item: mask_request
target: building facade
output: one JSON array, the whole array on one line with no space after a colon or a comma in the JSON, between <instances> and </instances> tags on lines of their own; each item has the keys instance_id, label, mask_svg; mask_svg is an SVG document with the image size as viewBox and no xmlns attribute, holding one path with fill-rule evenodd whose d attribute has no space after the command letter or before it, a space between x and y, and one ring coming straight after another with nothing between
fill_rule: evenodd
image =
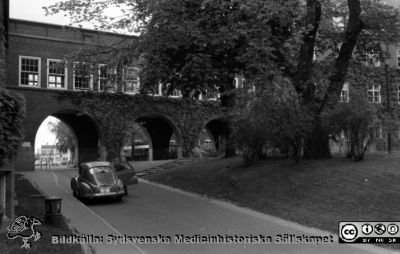
<instances>
[{"instance_id":1,"label":"building facade","mask_svg":"<svg viewBox=\"0 0 400 254\"><path fill-rule=\"evenodd\" d=\"M60 151L56 145L43 145L36 151L35 158L35 165L47 164L54 165L68 165L73 164L73 159L71 150L69 149L65 152Z\"/></svg>"},{"instance_id":2,"label":"building facade","mask_svg":"<svg viewBox=\"0 0 400 254\"><path fill-rule=\"evenodd\" d=\"M13 217L14 215L14 196L15 190L14 173L15 167L13 161L10 165L5 165L2 167L0 167L0 216ZM4 89L6 85L6 62L5 60L6 50L9 44L8 41L8 26L9 8L9 4L8 0L1 0L0 3L0 89Z\"/></svg>"},{"instance_id":3,"label":"building facade","mask_svg":"<svg viewBox=\"0 0 400 254\"><path fill-rule=\"evenodd\" d=\"M94 47L110 47L107 45L116 45L125 41L133 40L136 38L123 35L95 31L91 30L74 28L21 20L10 19L9 26L9 43L10 45L7 58L8 62L7 72L8 76L7 81L7 86L16 86L43 89L87 91L87 90L100 91L108 90L112 92L114 88L109 84L116 71L113 66L109 66L106 59L95 59L96 56L91 57L97 62L81 62L78 57L75 60L72 54L79 51ZM137 68L131 66L124 66L122 72L124 84L123 91L127 93L137 93L139 84Z\"/></svg>"}]
</instances>

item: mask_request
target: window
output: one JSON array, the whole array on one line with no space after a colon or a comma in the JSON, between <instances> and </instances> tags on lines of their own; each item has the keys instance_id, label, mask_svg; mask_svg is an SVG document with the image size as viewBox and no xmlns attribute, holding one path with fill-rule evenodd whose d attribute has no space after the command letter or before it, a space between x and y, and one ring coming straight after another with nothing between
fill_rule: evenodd
<instances>
[{"instance_id":1,"label":"window","mask_svg":"<svg viewBox=\"0 0 400 254\"><path fill-rule=\"evenodd\" d=\"M99 72L98 76L99 82L98 81L99 86L99 88L98 86L99 91L116 92L117 88L116 76L117 72L116 68L110 67L104 64L100 64L99 67Z\"/></svg>"},{"instance_id":2,"label":"window","mask_svg":"<svg viewBox=\"0 0 400 254\"><path fill-rule=\"evenodd\" d=\"M316 49L314 46L313 53L313 59L312 57L313 62L317 60L317 54Z\"/></svg>"},{"instance_id":3,"label":"window","mask_svg":"<svg viewBox=\"0 0 400 254\"><path fill-rule=\"evenodd\" d=\"M206 96L207 100L217 100L219 97L219 93L215 91L210 90L206 90Z\"/></svg>"},{"instance_id":4,"label":"window","mask_svg":"<svg viewBox=\"0 0 400 254\"><path fill-rule=\"evenodd\" d=\"M87 63L74 63L74 73L73 78L74 90L88 90L92 89L92 80L91 69L91 65Z\"/></svg>"},{"instance_id":5,"label":"window","mask_svg":"<svg viewBox=\"0 0 400 254\"><path fill-rule=\"evenodd\" d=\"M209 100L217 100L220 96L216 87L213 88L215 89L206 89L206 99Z\"/></svg>"},{"instance_id":6,"label":"window","mask_svg":"<svg viewBox=\"0 0 400 254\"><path fill-rule=\"evenodd\" d=\"M158 96L162 96L163 92L163 90L162 92L163 86L161 82L160 82L156 88L156 93L153 95Z\"/></svg>"},{"instance_id":7,"label":"window","mask_svg":"<svg viewBox=\"0 0 400 254\"><path fill-rule=\"evenodd\" d=\"M235 77L233 81L233 86L236 88L247 88L249 92L254 91L255 89L255 87L251 87L247 85L246 80L243 75L243 74L239 75L235 75Z\"/></svg>"},{"instance_id":8,"label":"window","mask_svg":"<svg viewBox=\"0 0 400 254\"><path fill-rule=\"evenodd\" d=\"M65 63L61 60L47 59L47 87L50 88L58 88L65 89L67 84L66 79L66 74L67 72Z\"/></svg>"},{"instance_id":9,"label":"window","mask_svg":"<svg viewBox=\"0 0 400 254\"><path fill-rule=\"evenodd\" d=\"M175 98L183 97L182 96L181 91L177 89L173 89L172 94L171 92L170 97Z\"/></svg>"},{"instance_id":10,"label":"window","mask_svg":"<svg viewBox=\"0 0 400 254\"><path fill-rule=\"evenodd\" d=\"M376 138L382 139L383 137L383 129L381 125L380 125L375 128Z\"/></svg>"},{"instance_id":11,"label":"window","mask_svg":"<svg viewBox=\"0 0 400 254\"><path fill-rule=\"evenodd\" d=\"M135 94L140 92L140 86L139 73L139 69L137 68L132 67L128 67L124 69L124 73L123 77L124 83L124 92L126 93L130 93Z\"/></svg>"},{"instance_id":12,"label":"window","mask_svg":"<svg viewBox=\"0 0 400 254\"><path fill-rule=\"evenodd\" d=\"M340 102L349 102L349 85L346 81L343 85L343 87L341 91L340 98Z\"/></svg>"},{"instance_id":13,"label":"window","mask_svg":"<svg viewBox=\"0 0 400 254\"><path fill-rule=\"evenodd\" d=\"M371 51L366 53L365 55L365 59L366 65L373 67L379 67L381 64L380 59L379 52L372 50Z\"/></svg>"},{"instance_id":14,"label":"window","mask_svg":"<svg viewBox=\"0 0 400 254\"><path fill-rule=\"evenodd\" d=\"M40 87L40 74L41 62L41 58L37 57L20 56L19 59L19 85L23 86L36 87Z\"/></svg>"},{"instance_id":15,"label":"window","mask_svg":"<svg viewBox=\"0 0 400 254\"><path fill-rule=\"evenodd\" d=\"M243 88L245 85L245 78L244 80L243 76L235 76L234 81L233 79L233 84L235 88Z\"/></svg>"},{"instance_id":16,"label":"window","mask_svg":"<svg viewBox=\"0 0 400 254\"><path fill-rule=\"evenodd\" d=\"M398 91L397 92L398 97L397 95L398 98L398 103L400 103L400 85L398 85L397 88Z\"/></svg>"},{"instance_id":17,"label":"window","mask_svg":"<svg viewBox=\"0 0 400 254\"><path fill-rule=\"evenodd\" d=\"M369 85L368 88L367 96L369 101L375 103L380 103L381 101L380 85Z\"/></svg>"},{"instance_id":18,"label":"window","mask_svg":"<svg viewBox=\"0 0 400 254\"><path fill-rule=\"evenodd\" d=\"M397 49L397 67L400 68L400 49Z\"/></svg>"}]
</instances>

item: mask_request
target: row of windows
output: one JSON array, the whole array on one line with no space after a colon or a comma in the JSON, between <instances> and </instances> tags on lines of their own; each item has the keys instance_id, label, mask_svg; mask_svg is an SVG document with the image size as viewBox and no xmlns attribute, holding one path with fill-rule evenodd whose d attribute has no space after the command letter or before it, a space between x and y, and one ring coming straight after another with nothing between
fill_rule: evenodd
<instances>
[{"instance_id":1,"label":"row of windows","mask_svg":"<svg viewBox=\"0 0 400 254\"><path fill-rule=\"evenodd\" d=\"M19 86L40 87L41 75L41 58L37 57L23 56L19 56ZM67 89L67 76L68 70L65 62L57 59L47 59L47 88ZM92 64L75 62L73 65L73 90L93 90L93 77ZM103 64L98 65L98 85L97 89L100 91L115 91L117 87L117 69ZM127 93L138 93L140 88L140 82L138 74L138 69L133 67L124 67L122 73L123 87L123 91Z\"/></svg>"},{"instance_id":2,"label":"row of windows","mask_svg":"<svg viewBox=\"0 0 400 254\"><path fill-rule=\"evenodd\" d=\"M21 56L19 58L19 86L35 87L40 88L41 78L41 57ZM68 68L64 61L57 59L47 59L47 87L57 89L67 89ZM73 62L73 90L93 90L93 65L88 63ZM101 91L116 92L118 77L117 68L109 66L105 64L99 64L97 70L98 85L97 90ZM134 94L139 93L140 89L140 82L138 74L138 69L134 67L126 67L122 69L123 90L124 92ZM215 100L219 98L219 95L214 92L206 91L205 98L204 99L211 100ZM169 97L178 98L182 97L181 91L174 89ZM159 84L153 95L162 95L162 84ZM203 99L201 95L199 99Z\"/></svg>"},{"instance_id":3,"label":"row of windows","mask_svg":"<svg viewBox=\"0 0 400 254\"><path fill-rule=\"evenodd\" d=\"M381 86L379 85L369 85L368 87L367 94L367 98L369 102L376 103L381 103ZM346 81L344 84L341 92L339 101L342 102L348 102L350 101L349 90L349 85ZM399 104L400 102L400 85L398 85L397 88L397 100Z\"/></svg>"},{"instance_id":4,"label":"row of windows","mask_svg":"<svg viewBox=\"0 0 400 254\"><path fill-rule=\"evenodd\" d=\"M19 85L23 86L40 87L41 69L41 59L37 57L20 56L19 63ZM62 60L52 59L47 59L47 87L52 88L67 89L67 69L66 65ZM93 82L92 65L87 63L74 63L73 68L73 84L74 90L93 90ZM117 87L117 69L114 67L110 67L105 64L100 64L98 70L98 90L115 92ZM123 69L123 90L127 93L138 93L140 88L140 83L138 73L138 69L133 67L127 67ZM381 85L369 85L367 92L367 97L370 102L377 103L381 103ZM343 86L340 97L340 102L349 102L350 98L349 93L349 84L346 82ZM234 84L236 88L244 87L245 79L234 78ZM181 97L180 90L174 90L170 97ZM209 99L216 97L210 93L205 96ZM400 86L398 86L398 101L400 104ZM160 95L162 91L157 91Z\"/></svg>"},{"instance_id":5,"label":"row of windows","mask_svg":"<svg viewBox=\"0 0 400 254\"><path fill-rule=\"evenodd\" d=\"M381 63L379 53L375 52L372 50L364 55L363 57L363 61L369 66L380 67L381 65ZM397 67L400 68L400 49L397 49L396 52Z\"/></svg>"}]
</instances>

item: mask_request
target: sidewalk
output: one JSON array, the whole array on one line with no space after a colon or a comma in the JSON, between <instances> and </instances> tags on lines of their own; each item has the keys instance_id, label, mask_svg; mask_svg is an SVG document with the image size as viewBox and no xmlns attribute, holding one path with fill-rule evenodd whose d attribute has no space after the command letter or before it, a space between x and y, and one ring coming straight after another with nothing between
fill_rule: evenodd
<instances>
[{"instance_id":1,"label":"sidewalk","mask_svg":"<svg viewBox=\"0 0 400 254\"><path fill-rule=\"evenodd\" d=\"M164 164L170 163L171 162L175 160L156 160L154 161L128 161L129 164L134 167L134 168L136 172L140 172L151 169L152 168L158 167Z\"/></svg>"},{"instance_id":2,"label":"sidewalk","mask_svg":"<svg viewBox=\"0 0 400 254\"><path fill-rule=\"evenodd\" d=\"M66 218L71 228L76 230L80 233L76 233L76 235L80 235L87 234L85 235L103 236L104 240L106 239L107 235L119 236L123 235L120 232L90 209L73 197L70 189L66 186L62 186L58 181L58 179L54 173L43 171L36 171L32 172L23 172L24 177L34 184L39 190L46 195L54 195L62 198L62 213ZM94 243L89 245L82 245L86 253L108 254L111 253L137 253L144 254L145 252L135 245L131 244L124 244L116 245L103 243L103 244Z\"/></svg>"}]
</instances>

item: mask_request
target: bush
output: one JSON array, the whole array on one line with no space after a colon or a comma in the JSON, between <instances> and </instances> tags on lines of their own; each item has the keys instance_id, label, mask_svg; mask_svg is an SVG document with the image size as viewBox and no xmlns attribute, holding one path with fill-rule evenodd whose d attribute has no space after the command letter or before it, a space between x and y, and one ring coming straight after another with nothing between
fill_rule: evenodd
<instances>
[{"instance_id":1,"label":"bush","mask_svg":"<svg viewBox=\"0 0 400 254\"><path fill-rule=\"evenodd\" d=\"M346 157L351 158L355 161L359 161L363 160L366 151L373 141L374 139L374 131L377 126L376 112L374 105L368 102L364 96L353 96L351 101L348 103L339 103L335 108L331 116L331 122L332 132L335 136L344 135L346 150Z\"/></svg>"},{"instance_id":2,"label":"bush","mask_svg":"<svg viewBox=\"0 0 400 254\"><path fill-rule=\"evenodd\" d=\"M8 163L10 159L14 157L18 151L23 136L22 131L22 123L25 116L25 102L24 98L20 95L9 91L4 89L0 89L0 167L3 166L3 163Z\"/></svg>"},{"instance_id":3,"label":"bush","mask_svg":"<svg viewBox=\"0 0 400 254\"><path fill-rule=\"evenodd\" d=\"M301 156L304 137L310 123L310 118L307 110L300 106L295 97L286 92L280 91L285 88L276 87L273 89L268 89L250 93L246 90L238 91L236 103L233 115L233 134L237 145L242 154L245 166L251 165L256 158L261 156L261 152L266 145L283 148L288 152L289 156L298 161Z\"/></svg>"}]
</instances>

